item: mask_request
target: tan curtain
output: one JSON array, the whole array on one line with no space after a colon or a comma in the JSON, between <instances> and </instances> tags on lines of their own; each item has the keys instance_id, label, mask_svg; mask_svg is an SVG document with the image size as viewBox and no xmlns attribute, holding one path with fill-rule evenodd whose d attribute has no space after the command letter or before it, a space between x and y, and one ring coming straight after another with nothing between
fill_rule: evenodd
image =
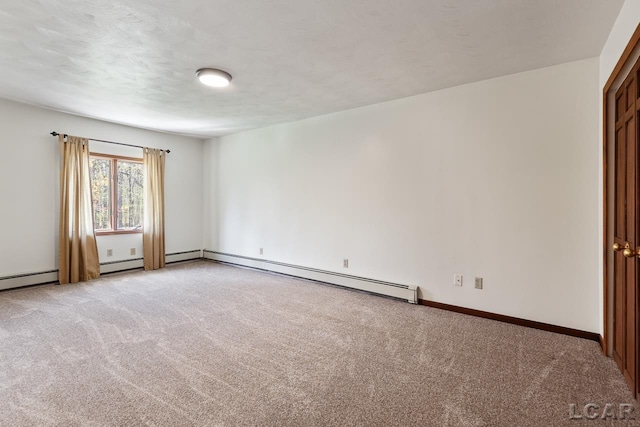
<instances>
[{"instance_id":1,"label":"tan curtain","mask_svg":"<svg viewBox=\"0 0 640 427\"><path fill-rule=\"evenodd\" d=\"M59 141L62 163L61 168L59 250L59 280L60 284L74 283L98 278L100 274L99 260L94 228L91 193L89 153L89 143L87 139L69 136L65 143L64 136L60 134Z\"/></svg>"},{"instance_id":2,"label":"tan curtain","mask_svg":"<svg viewBox=\"0 0 640 427\"><path fill-rule=\"evenodd\" d=\"M164 182L165 154L163 150L146 148L143 151L144 189L145 193L144 202L143 250L144 256L144 270L152 270L165 267L165 246L164 223Z\"/></svg>"}]
</instances>

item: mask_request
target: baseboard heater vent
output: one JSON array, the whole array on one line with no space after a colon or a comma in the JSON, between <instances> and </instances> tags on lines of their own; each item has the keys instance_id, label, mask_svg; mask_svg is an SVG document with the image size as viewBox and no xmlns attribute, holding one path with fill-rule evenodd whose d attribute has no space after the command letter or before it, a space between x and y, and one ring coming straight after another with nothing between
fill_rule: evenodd
<instances>
[{"instance_id":1,"label":"baseboard heater vent","mask_svg":"<svg viewBox=\"0 0 640 427\"><path fill-rule=\"evenodd\" d=\"M101 274L104 274L134 269L144 268L143 258L133 258L119 261L105 262L100 264L100 270ZM166 264L171 264L173 263L202 258L202 252L199 248L198 250L187 251L171 253L166 253Z\"/></svg>"},{"instance_id":2,"label":"baseboard heater vent","mask_svg":"<svg viewBox=\"0 0 640 427\"><path fill-rule=\"evenodd\" d=\"M41 272L20 274L9 276L0 277L0 290L4 290L56 282L58 281L58 269ZM143 258L134 258L117 261L105 262L100 264L100 273L105 274L135 269L143 268ZM169 264L202 258L202 252L199 248L198 250L170 253L166 253L166 263Z\"/></svg>"},{"instance_id":3,"label":"baseboard heater vent","mask_svg":"<svg viewBox=\"0 0 640 427\"><path fill-rule=\"evenodd\" d=\"M0 277L0 290L4 290L16 288L36 285L48 283L54 283L58 281L58 269L46 271L21 274Z\"/></svg>"},{"instance_id":4,"label":"baseboard heater vent","mask_svg":"<svg viewBox=\"0 0 640 427\"><path fill-rule=\"evenodd\" d=\"M400 284L374 279L340 273L269 260L208 250L204 250L202 256L206 259L246 267L250 267L331 284L337 285L406 300L412 304L417 304L417 286Z\"/></svg>"}]
</instances>

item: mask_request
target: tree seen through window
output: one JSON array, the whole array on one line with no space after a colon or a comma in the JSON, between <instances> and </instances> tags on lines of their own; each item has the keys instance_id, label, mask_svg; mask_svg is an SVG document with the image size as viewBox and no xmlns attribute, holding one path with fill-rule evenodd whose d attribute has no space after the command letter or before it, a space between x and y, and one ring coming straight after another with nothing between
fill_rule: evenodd
<instances>
[{"instance_id":1,"label":"tree seen through window","mask_svg":"<svg viewBox=\"0 0 640 427\"><path fill-rule=\"evenodd\" d=\"M91 181L94 217L94 224L97 232L114 232L141 231L143 222L143 171L141 161L134 159L125 159L103 155L91 155Z\"/></svg>"}]
</instances>

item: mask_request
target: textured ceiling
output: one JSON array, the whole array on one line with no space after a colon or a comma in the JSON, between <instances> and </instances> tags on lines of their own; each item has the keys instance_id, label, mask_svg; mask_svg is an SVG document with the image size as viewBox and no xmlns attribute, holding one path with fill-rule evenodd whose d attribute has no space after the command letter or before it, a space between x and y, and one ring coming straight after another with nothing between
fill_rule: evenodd
<instances>
[{"instance_id":1,"label":"textured ceiling","mask_svg":"<svg viewBox=\"0 0 640 427\"><path fill-rule=\"evenodd\" d=\"M147 128L199 136L212 136L324 114L471 82L598 55L624 0L157 0L0 0L0 96L77 114ZM221 91L204 87L195 79L195 70L202 67L219 67L235 76L230 87Z\"/></svg>"}]
</instances>

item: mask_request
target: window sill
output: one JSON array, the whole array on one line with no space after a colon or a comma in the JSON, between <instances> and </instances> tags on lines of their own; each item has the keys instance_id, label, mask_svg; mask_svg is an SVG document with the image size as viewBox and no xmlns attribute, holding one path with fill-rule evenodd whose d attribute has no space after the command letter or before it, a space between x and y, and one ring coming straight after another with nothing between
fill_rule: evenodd
<instances>
[{"instance_id":1,"label":"window sill","mask_svg":"<svg viewBox=\"0 0 640 427\"><path fill-rule=\"evenodd\" d=\"M105 231L97 231L95 232L96 236L112 235L129 234L142 234L144 230L114 230L116 231L111 230L107 230Z\"/></svg>"}]
</instances>

